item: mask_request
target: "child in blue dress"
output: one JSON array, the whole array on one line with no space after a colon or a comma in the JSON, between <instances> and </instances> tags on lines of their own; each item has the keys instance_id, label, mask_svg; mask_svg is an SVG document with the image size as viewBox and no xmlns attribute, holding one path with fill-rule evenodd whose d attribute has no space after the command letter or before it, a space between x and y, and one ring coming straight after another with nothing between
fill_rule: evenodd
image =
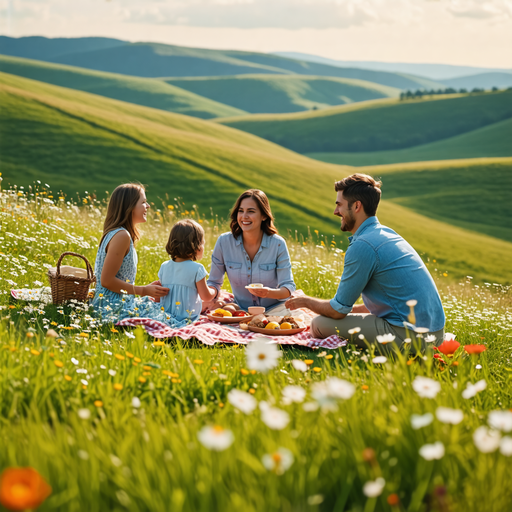
<instances>
[{"instance_id":1,"label":"child in blue dress","mask_svg":"<svg viewBox=\"0 0 512 512\"><path fill-rule=\"evenodd\" d=\"M209 302L217 297L217 289L207 286L206 281L208 274L204 266L196 261L203 257L204 249L204 230L200 224L190 219L185 219L179 221L172 227L166 249L171 259L163 263L158 273L161 286L169 289L169 293L160 299L161 306L166 314L171 317L166 321L175 328L179 328L197 320L202 310L202 301Z\"/></svg>"}]
</instances>

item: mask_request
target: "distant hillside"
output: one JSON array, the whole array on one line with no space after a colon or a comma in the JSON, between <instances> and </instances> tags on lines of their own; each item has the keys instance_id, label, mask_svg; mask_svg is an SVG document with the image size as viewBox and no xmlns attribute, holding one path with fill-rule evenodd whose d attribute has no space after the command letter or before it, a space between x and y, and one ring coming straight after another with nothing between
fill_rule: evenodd
<instances>
[{"instance_id":1,"label":"distant hillside","mask_svg":"<svg viewBox=\"0 0 512 512\"><path fill-rule=\"evenodd\" d=\"M34 60L0 56L0 71L52 84L88 92L115 99L146 106L206 119L222 116L241 115L244 111L208 99L158 80L126 76L109 73L93 71L70 66L52 64Z\"/></svg>"},{"instance_id":2,"label":"distant hillside","mask_svg":"<svg viewBox=\"0 0 512 512\"><path fill-rule=\"evenodd\" d=\"M116 39L97 37L69 38L49 38L37 36L14 38L4 36L0 36L0 54L46 61L68 54L98 50L124 45L128 42Z\"/></svg>"},{"instance_id":3,"label":"distant hillside","mask_svg":"<svg viewBox=\"0 0 512 512\"><path fill-rule=\"evenodd\" d=\"M301 153L326 152L364 152L408 148L456 136L512 117L512 91L466 95L433 96L419 101L377 100L305 113L243 116L236 118L215 120L216 121L256 135Z\"/></svg>"},{"instance_id":4,"label":"distant hillside","mask_svg":"<svg viewBox=\"0 0 512 512\"><path fill-rule=\"evenodd\" d=\"M364 80L378 84L401 89L438 88L443 87L441 83L410 75L358 69L343 68L280 57L272 54L226 50L212 50L174 46L154 43L130 43L118 44L112 41L110 47L100 48L93 48L70 51L66 47L75 48L81 44L79 39L72 44L69 40L54 40L56 45L62 45L62 54L43 59L51 62L70 65L102 71L144 77L178 77L223 76L245 74L294 74L314 76L323 76ZM27 47L22 46L25 38L16 39L16 56L32 58L35 50L30 49L30 44L40 44L40 41L27 41ZM8 37L0 42L0 53L8 54L9 48ZM27 54L21 54L24 47Z\"/></svg>"},{"instance_id":5,"label":"distant hillside","mask_svg":"<svg viewBox=\"0 0 512 512\"><path fill-rule=\"evenodd\" d=\"M68 194L95 192L101 197L120 183L136 179L147 185L150 200L157 202L168 193L172 198L181 197L188 207L197 204L209 216L211 208L221 216L227 216L230 208L238 195L247 188L258 187L266 190L279 220L278 226L285 231L289 228L307 232L307 225L334 235L338 229L328 209L321 211L324 191L331 188L333 182L343 171L343 167L320 163L248 134L202 120L139 106L77 91L0 73L0 153L3 187L12 182L27 187L36 180L43 180L57 190L61 189ZM305 183L314 173L315 183L289 197L290 175ZM307 199L312 192L317 199Z\"/></svg>"},{"instance_id":6,"label":"distant hillside","mask_svg":"<svg viewBox=\"0 0 512 512\"><path fill-rule=\"evenodd\" d=\"M454 88L458 90L465 87L468 91L474 88L482 88L488 90L494 87L501 89L512 87L512 73L494 72L490 72L488 73L484 73L460 77L442 81L446 86Z\"/></svg>"},{"instance_id":7,"label":"distant hillside","mask_svg":"<svg viewBox=\"0 0 512 512\"><path fill-rule=\"evenodd\" d=\"M405 149L359 153L308 153L307 156L326 162L344 165L361 166L379 165L408 162L416 162L470 158L499 157L512 157L512 118L466 133L435 142Z\"/></svg>"},{"instance_id":8,"label":"distant hillside","mask_svg":"<svg viewBox=\"0 0 512 512\"><path fill-rule=\"evenodd\" d=\"M274 54L284 57L312 62L316 62L333 66L369 69L376 71L383 71L410 74L427 78L438 81L444 81L449 79L477 74L493 72L512 74L512 69L491 68L431 63L413 63L370 61L359 61L337 60L327 58L315 55L297 52L274 52Z\"/></svg>"},{"instance_id":9,"label":"distant hillside","mask_svg":"<svg viewBox=\"0 0 512 512\"><path fill-rule=\"evenodd\" d=\"M267 191L280 229L285 235L288 228L306 232L308 226L325 234L337 236L338 244L346 238L339 233L339 219L332 217L333 182L353 172L354 168L329 165L306 158L258 138L214 123L117 101L90 94L0 73L0 156L4 188L11 183L27 186L37 179L70 194L96 191L100 197L120 183L138 179L148 185L148 197L159 207L160 199L182 197L187 206L195 203L210 219L210 207L220 215L226 215L238 194L249 187L257 187ZM512 244L481 233L487 211L491 222L501 210L506 220L509 184L506 172L512 170L512 159L490 160L479 162L479 170L470 170L470 180L464 181L464 174L446 180L441 196L437 196L432 186L453 169L456 174L468 162L430 163L415 167L408 164L391 167L389 176L382 167L367 167L364 171L384 179L384 199L379 209L379 219L400 233L426 258L437 259L438 266L454 277L474 276L477 281L512 283L512 269L506 264L512 251ZM414 203L414 194L426 192L417 199L427 202L430 189L432 200L424 212L432 218L400 204L401 197ZM451 197L462 202L468 198L456 221L466 222L471 230L452 225ZM500 194L480 193L490 180L502 185ZM475 210L482 214L475 223ZM170 215L164 208L160 215Z\"/></svg>"},{"instance_id":10,"label":"distant hillside","mask_svg":"<svg viewBox=\"0 0 512 512\"><path fill-rule=\"evenodd\" d=\"M360 172L368 172L381 178L383 183L383 194L387 202L392 202L434 219L470 230L486 234L512 242L512 202L509 197L512 186L512 157L501 159L480 159L428 162L419 162L407 164L360 168Z\"/></svg>"},{"instance_id":11,"label":"distant hillside","mask_svg":"<svg viewBox=\"0 0 512 512\"><path fill-rule=\"evenodd\" d=\"M281 113L296 112L373 99L399 96L401 90L360 80L292 75L240 75L233 77L216 77L167 79L166 82L208 98L253 113Z\"/></svg>"}]
</instances>

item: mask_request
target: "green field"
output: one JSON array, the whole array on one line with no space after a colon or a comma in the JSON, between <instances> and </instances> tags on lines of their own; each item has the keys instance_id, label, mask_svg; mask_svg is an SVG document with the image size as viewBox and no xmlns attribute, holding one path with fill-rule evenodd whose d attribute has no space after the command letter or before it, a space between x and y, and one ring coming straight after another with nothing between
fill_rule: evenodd
<instances>
[{"instance_id":1,"label":"green field","mask_svg":"<svg viewBox=\"0 0 512 512\"><path fill-rule=\"evenodd\" d=\"M0 71L11 74L55 85L88 92L111 98L136 104L188 115L206 119L215 117L244 114L244 111L220 103L158 80L120 75L112 73L100 72L64 65L52 64L34 60L10 57L0 55Z\"/></svg>"},{"instance_id":2,"label":"green field","mask_svg":"<svg viewBox=\"0 0 512 512\"><path fill-rule=\"evenodd\" d=\"M224 104L252 113L285 113L324 108L332 106L374 99L392 97L398 97L401 90L360 80L323 77L312 77L296 75L241 75L232 77L212 77L169 79L164 80L168 83Z\"/></svg>"},{"instance_id":3,"label":"green field","mask_svg":"<svg viewBox=\"0 0 512 512\"><path fill-rule=\"evenodd\" d=\"M417 101L379 100L331 108L313 112L292 114L254 115L217 121L224 124L256 135L301 153L336 152L368 152L408 148L445 139L466 133L512 118L512 90L503 92L433 97Z\"/></svg>"},{"instance_id":4,"label":"green field","mask_svg":"<svg viewBox=\"0 0 512 512\"><path fill-rule=\"evenodd\" d=\"M415 358L409 350L375 360L377 353L350 347L330 351L286 346L268 372L254 369L243 345L209 345L172 338L158 343L140 329L128 330L100 324L82 303L59 307L43 302L11 301L5 292L0 299L0 412L0 468L33 467L53 488L39 512L60 511L79 512L128 511L135 512L262 512L398 512L441 512L449 502L451 512L509 512L512 495L510 468L510 435L505 424L490 440L485 426L491 424L491 411L506 411L512 407L510 289L499 286L448 285L447 280L434 270L447 316L446 331L455 334L461 345L485 344L486 352L469 357L462 345L452 357L434 360L432 346ZM41 201L52 193L41 185L36 196L3 190L0 194L2 231L10 234L0 237L0 275L4 292L13 287L37 287L46 282L44 264L54 265L63 250L84 254L93 262L105 214L104 206L95 201L81 208L58 201ZM340 252L289 241L296 285L309 295L332 298L344 262ZM138 285L153 280L167 255L163 243L181 205L176 204L173 216L150 211L137 248L139 255ZM202 438L203 429L215 426L231 441L216 451ZM203 263L208 267L215 238L227 226L206 222L206 248ZM245 392L255 409L242 412L230 397L234 390ZM435 396L422 394L418 377L427 377ZM484 380L487 388L464 398L467 387ZM277 424L262 413L266 406L285 418ZM295 402L283 401L293 385ZM413 415L421 415L424 422L418 429ZM304 372L296 368L296 360L306 367ZM475 440L484 427L484 440ZM369 493L368 482L378 489Z\"/></svg>"},{"instance_id":5,"label":"green field","mask_svg":"<svg viewBox=\"0 0 512 512\"><path fill-rule=\"evenodd\" d=\"M476 130L440 141L400 150L379 151L364 153L308 153L307 156L326 162L343 165L362 166L379 165L408 162L472 158L501 157L512 156L512 118Z\"/></svg>"},{"instance_id":6,"label":"green field","mask_svg":"<svg viewBox=\"0 0 512 512\"><path fill-rule=\"evenodd\" d=\"M139 180L147 184L150 199L181 197L187 205L211 208L224 218L240 192L251 187L257 187L267 191L281 231L286 234L288 228L307 235L308 227L330 236L338 234L339 221L332 216L334 197L333 182L353 172L354 168L331 165L310 159L248 134L214 123L104 98L9 75L1 74L0 146L3 186L14 183L26 187L39 179L68 194L94 192L101 198L121 182ZM432 208L413 210L405 207L393 198L392 186L384 188L384 201L379 211L379 220L398 231L427 259L437 259L441 270L450 272L454 277L473 275L476 279L494 282L512 282L512 269L502 267L512 251L512 244L480 233L490 232L472 224L472 211L464 210L458 222L464 226L451 225L451 210L441 214ZM501 176L510 176L507 170L512 167L512 159L481 161L475 174L488 175L499 171ZM449 194L457 194L460 187L456 181L451 181ZM365 170L377 176L383 174L381 166ZM346 237L337 239L346 248ZM493 208L500 206L494 197ZM482 199L478 207L487 206ZM393 187L403 186L393 181ZM506 197L502 209L508 204Z\"/></svg>"}]
</instances>

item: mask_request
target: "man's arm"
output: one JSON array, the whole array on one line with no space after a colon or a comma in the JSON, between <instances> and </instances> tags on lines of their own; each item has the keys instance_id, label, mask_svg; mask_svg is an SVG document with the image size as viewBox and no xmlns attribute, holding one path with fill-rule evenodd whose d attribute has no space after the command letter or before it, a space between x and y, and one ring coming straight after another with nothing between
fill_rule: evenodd
<instances>
[{"instance_id":1,"label":"man's arm","mask_svg":"<svg viewBox=\"0 0 512 512\"><path fill-rule=\"evenodd\" d=\"M309 297L299 297L290 299L284 304L290 309L294 309L305 307L310 309L320 315L335 319L344 319L349 312L360 313L365 313L369 312L364 305L353 306L376 269L377 261L375 251L366 242L357 242L350 246L345 255L344 270L335 297L331 300L325 300Z\"/></svg>"},{"instance_id":2,"label":"man's arm","mask_svg":"<svg viewBox=\"0 0 512 512\"><path fill-rule=\"evenodd\" d=\"M285 302L285 305L288 309L292 310L300 308L307 308L316 313L323 316L335 319L341 319L345 318L346 314L340 313L330 306L330 301L306 296L302 297L292 298Z\"/></svg>"}]
</instances>

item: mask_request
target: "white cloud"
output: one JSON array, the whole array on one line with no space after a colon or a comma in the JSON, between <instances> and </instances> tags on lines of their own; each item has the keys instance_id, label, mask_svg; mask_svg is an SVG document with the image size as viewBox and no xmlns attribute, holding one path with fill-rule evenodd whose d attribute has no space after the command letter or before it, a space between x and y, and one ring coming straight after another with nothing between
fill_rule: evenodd
<instances>
[{"instance_id":1,"label":"white cloud","mask_svg":"<svg viewBox=\"0 0 512 512\"><path fill-rule=\"evenodd\" d=\"M448 11L453 15L457 17L465 17L479 20L498 19L508 19L512 17L512 1L508 0L495 0L491 1L487 0L451 0L448 5Z\"/></svg>"}]
</instances>

